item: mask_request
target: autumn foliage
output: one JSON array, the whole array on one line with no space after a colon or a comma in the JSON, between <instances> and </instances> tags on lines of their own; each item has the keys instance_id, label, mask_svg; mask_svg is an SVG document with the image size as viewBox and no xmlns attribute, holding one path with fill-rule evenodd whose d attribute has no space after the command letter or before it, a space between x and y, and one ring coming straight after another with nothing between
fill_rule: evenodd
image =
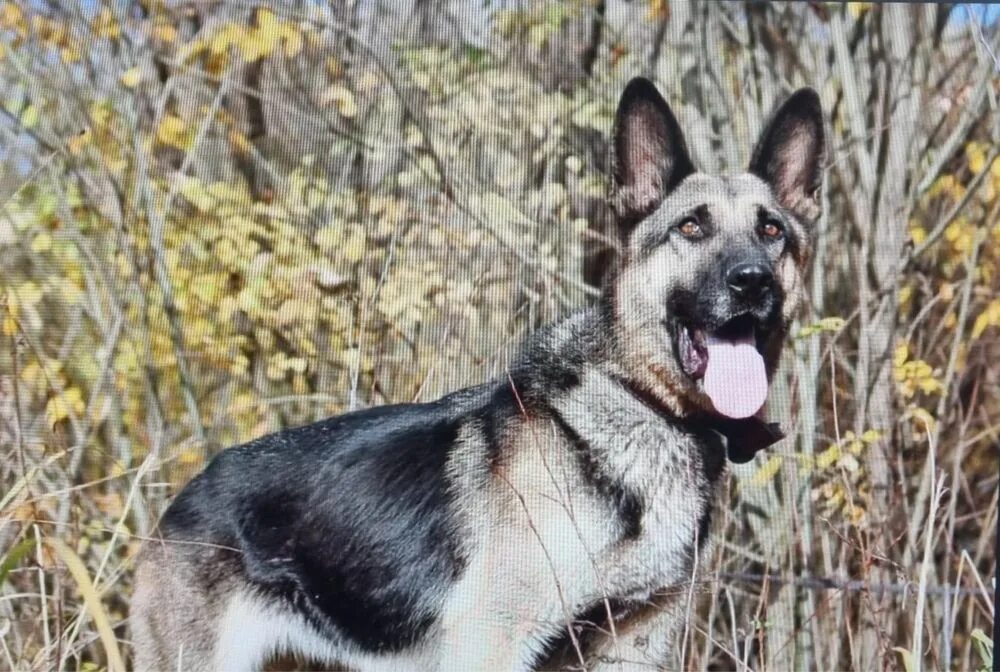
<instances>
[{"instance_id":1,"label":"autumn foliage","mask_svg":"<svg viewBox=\"0 0 1000 672\"><path fill-rule=\"evenodd\" d=\"M952 6L569 1L468 9L463 2L245 4L152 2L0 3L0 519L0 669L118 669L129 656L126 618L132 557L173 493L220 449L264 433L366 405L420 400L503 373L516 344L533 330L594 298L601 262L616 251L605 208L607 139L617 94L631 75L651 74L692 133L692 153L705 170L740 170L771 103L796 85L817 87L830 118L831 150L807 307L797 323L769 411L791 431L778 449L735 471L710 575L698 582L679 664L697 669L979 668L992 630L1000 436L1000 35L995 17Z\"/></svg>"}]
</instances>

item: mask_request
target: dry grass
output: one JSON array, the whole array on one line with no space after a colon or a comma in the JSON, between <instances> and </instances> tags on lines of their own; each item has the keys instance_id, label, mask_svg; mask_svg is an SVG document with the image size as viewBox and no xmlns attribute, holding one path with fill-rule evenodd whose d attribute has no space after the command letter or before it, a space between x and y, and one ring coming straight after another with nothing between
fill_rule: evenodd
<instances>
[{"instance_id":1,"label":"dry grass","mask_svg":"<svg viewBox=\"0 0 1000 672\"><path fill-rule=\"evenodd\" d=\"M0 121L0 669L121 669L130 656L126 620L133 557L175 491L224 446L361 405L421 399L504 372L510 349L530 331L591 300L596 255L610 246L602 201L607 134L614 101L628 75L651 71L681 115L696 157L706 170L738 168L770 103L791 85L815 85L831 115L831 157L806 306L768 408L793 437L756 463L737 468L722 509L711 572L682 588L692 613L679 653L684 669L982 669L993 621L1000 433L1000 189L997 26L943 7L621 3L561 2L496 14L478 47L457 38L442 12L372 16L283 5L275 21L233 6L120 10L21 3L0 4L0 81L9 94ZM260 25L284 32L271 42Z\"/></svg>"}]
</instances>

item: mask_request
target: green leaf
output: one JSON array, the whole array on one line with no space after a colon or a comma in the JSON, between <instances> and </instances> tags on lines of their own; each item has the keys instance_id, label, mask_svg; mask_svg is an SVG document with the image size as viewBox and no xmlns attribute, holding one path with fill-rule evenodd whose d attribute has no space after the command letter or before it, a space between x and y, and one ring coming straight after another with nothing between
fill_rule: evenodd
<instances>
[{"instance_id":1,"label":"green leaf","mask_svg":"<svg viewBox=\"0 0 1000 672\"><path fill-rule=\"evenodd\" d=\"M34 548L36 542L34 538L26 538L7 553L0 562L0 588L5 582L7 577L12 569L16 567L24 557L28 555Z\"/></svg>"},{"instance_id":2,"label":"green leaf","mask_svg":"<svg viewBox=\"0 0 1000 672\"><path fill-rule=\"evenodd\" d=\"M971 633L971 637L975 640L980 657L984 664L984 669L993 669L993 642L991 638L985 634L983 630L979 628L974 628Z\"/></svg>"},{"instance_id":3,"label":"green leaf","mask_svg":"<svg viewBox=\"0 0 1000 672\"><path fill-rule=\"evenodd\" d=\"M24 128L31 129L37 125L39 118L39 111L36 105L28 105L21 114L20 121Z\"/></svg>"},{"instance_id":4,"label":"green leaf","mask_svg":"<svg viewBox=\"0 0 1000 672\"><path fill-rule=\"evenodd\" d=\"M814 324L806 326L800 329L796 336L797 339L802 339L823 332L838 332L845 326L845 319L836 316L823 318Z\"/></svg>"},{"instance_id":5,"label":"green leaf","mask_svg":"<svg viewBox=\"0 0 1000 672\"><path fill-rule=\"evenodd\" d=\"M464 44L462 50L466 59L474 66L481 68L486 65L489 55L488 51L469 44Z\"/></svg>"}]
</instances>

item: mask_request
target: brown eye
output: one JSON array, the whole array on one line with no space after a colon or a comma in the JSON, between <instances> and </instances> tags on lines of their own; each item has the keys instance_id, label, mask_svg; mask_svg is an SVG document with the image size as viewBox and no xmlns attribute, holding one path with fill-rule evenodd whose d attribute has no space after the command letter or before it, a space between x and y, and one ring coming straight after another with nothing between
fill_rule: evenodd
<instances>
[{"instance_id":1,"label":"brown eye","mask_svg":"<svg viewBox=\"0 0 1000 672\"><path fill-rule=\"evenodd\" d=\"M680 223L677 228L684 236L689 238L698 236L703 232L697 221L693 218L687 218Z\"/></svg>"},{"instance_id":2,"label":"brown eye","mask_svg":"<svg viewBox=\"0 0 1000 672\"><path fill-rule=\"evenodd\" d=\"M762 235L769 238L780 238L783 234L783 230L780 224L775 220L766 220L761 226L760 230Z\"/></svg>"}]
</instances>

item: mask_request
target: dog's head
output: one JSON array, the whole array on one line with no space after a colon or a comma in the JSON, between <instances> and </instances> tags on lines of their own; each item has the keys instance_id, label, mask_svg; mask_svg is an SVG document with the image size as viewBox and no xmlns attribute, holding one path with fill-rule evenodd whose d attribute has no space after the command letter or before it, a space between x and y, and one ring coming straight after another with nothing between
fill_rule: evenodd
<instances>
[{"instance_id":1,"label":"dog's head","mask_svg":"<svg viewBox=\"0 0 1000 672\"><path fill-rule=\"evenodd\" d=\"M612 203L621 237L622 260L608 290L620 352L631 375L679 413L707 411L734 418L752 417L761 408L802 289L802 273L809 255L811 228L820 213L820 194L825 142L821 109L817 94L811 89L798 90L773 114L755 148L747 173L717 177L696 171L677 121L651 81L636 78L627 86L620 101L613 134Z\"/></svg>"}]
</instances>

